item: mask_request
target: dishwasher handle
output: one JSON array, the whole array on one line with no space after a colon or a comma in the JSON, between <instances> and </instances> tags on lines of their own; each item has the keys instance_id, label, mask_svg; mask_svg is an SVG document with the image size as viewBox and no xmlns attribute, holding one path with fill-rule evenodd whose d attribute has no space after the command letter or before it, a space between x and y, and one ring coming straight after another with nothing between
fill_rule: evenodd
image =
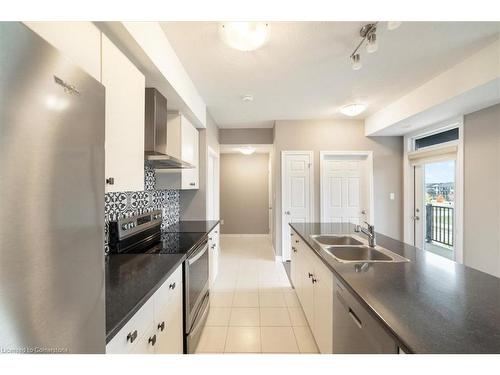
<instances>
[{"instance_id":1,"label":"dishwasher handle","mask_svg":"<svg viewBox=\"0 0 500 375\"><path fill-rule=\"evenodd\" d=\"M344 299L339 291L337 289L336 293L338 301L341 303L350 317L359 328L362 329L362 322L353 310L347 303Z\"/></svg>"}]
</instances>

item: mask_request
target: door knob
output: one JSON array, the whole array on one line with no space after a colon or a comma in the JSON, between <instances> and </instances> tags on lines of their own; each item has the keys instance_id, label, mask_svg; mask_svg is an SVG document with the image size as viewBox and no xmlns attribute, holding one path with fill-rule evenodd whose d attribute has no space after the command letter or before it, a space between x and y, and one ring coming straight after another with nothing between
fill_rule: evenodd
<instances>
[{"instance_id":1,"label":"door knob","mask_svg":"<svg viewBox=\"0 0 500 375\"><path fill-rule=\"evenodd\" d=\"M413 216L412 219L416 221L420 220L419 216Z\"/></svg>"},{"instance_id":2,"label":"door knob","mask_svg":"<svg viewBox=\"0 0 500 375\"><path fill-rule=\"evenodd\" d=\"M285 211L285 213L284 211L285 215L290 215L290 211Z\"/></svg>"}]
</instances>

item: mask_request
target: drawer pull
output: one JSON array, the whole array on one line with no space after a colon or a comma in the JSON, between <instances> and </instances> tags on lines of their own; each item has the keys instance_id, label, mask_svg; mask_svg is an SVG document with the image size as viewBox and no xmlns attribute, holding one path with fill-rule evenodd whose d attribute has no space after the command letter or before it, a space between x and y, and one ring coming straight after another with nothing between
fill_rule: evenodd
<instances>
[{"instance_id":1,"label":"drawer pull","mask_svg":"<svg viewBox=\"0 0 500 375\"><path fill-rule=\"evenodd\" d=\"M292 247L292 249L296 254L297 250L295 247Z\"/></svg>"},{"instance_id":2,"label":"drawer pull","mask_svg":"<svg viewBox=\"0 0 500 375\"><path fill-rule=\"evenodd\" d=\"M214 244L210 247L213 249L215 249L216 245Z\"/></svg>"},{"instance_id":3,"label":"drawer pull","mask_svg":"<svg viewBox=\"0 0 500 375\"><path fill-rule=\"evenodd\" d=\"M158 329L162 332L164 331L165 327L165 323L164 321L158 324Z\"/></svg>"},{"instance_id":4,"label":"drawer pull","mask_svg":"<svg viewBox=\"0 0 500 375\"><path fill-rule=\"evenodd\" d=\"M129 342L132 343L136 340L137 336L138 335L137 330L134 330L134 331L128 334L127 337L127 341L131 341Z\"/></svg>"},{"instance_id":5,"label":"drawer pull","mask_svg":"<svg viewBox=\"0 0 500 375\"><path fill-rule=\"evenodd\" d=\"M317 281L318 280L313 277L312 279L312 283L315 284Z\"/></svg>"},{"instance_id":6,"label":"drawer pull","mask_svg":"<svg viewBox=\"0 0 500 375\"><path fill-rule=\"evenodd\" d=\"M308 273L308 277L311 278L314 276L312 273Z\"/></svg>"},{"instance_id":7,"label":"drawer pull","mask_svg":"<svg viewBox=\"0 0 500 375\"><path fill-rule=\"evenodd\" d=\"M295 240L295 243L299 243L299 240Z\"/></svg>"},{"instance_id":8,"label":"drawer pull","mask_svg":"<svg viewBox=\"0 0 500 375\"><path fill-rule=\"evenodd\" d=\"M148 343L150 343L153 347L156 343L156 334L153 335L153 336L148 339Z\"/></svg>"},{"instance_id":9,"label":"drawer pull","mask_svg":"<svg viewBox=\"0 0 500 375\"><path fill-rule=\"evenodd\" d=\"M209 240L212 241L212 237L209 237Z\"/></svg>"},{"instance_id":10,"label":"drawer pull","mask_svg":"<svg viewBox=\"0 0 500 375\"><path fill-rule=\"evenodd\" d=\"M175 282L169 285L169 289L174 290L176 286L176 283Z\"/></svg>"},{"instance_id":11,"label":"drawer pull","mask_svg":"<svg viewBox=\"0 0 500 375\"><path fill-rule=\"evenodd\" d=\"M196 183L192 182L188 185L193 186L195 186L195 184Z\"/></svg>"}]
</instances>

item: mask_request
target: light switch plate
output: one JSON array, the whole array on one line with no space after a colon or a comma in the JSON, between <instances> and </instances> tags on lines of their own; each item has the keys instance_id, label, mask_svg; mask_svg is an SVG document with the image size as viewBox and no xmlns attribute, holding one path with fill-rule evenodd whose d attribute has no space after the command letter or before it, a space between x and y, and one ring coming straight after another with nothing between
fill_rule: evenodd
<instances>
[{"instance_id":1,"label":"light switch plate","mask_svg":"<svg viewBox=\"0 0 500 375\"><path fill-rule=\"evenodd\" d=\"M395 200L395 193L391 192L390 195L390 200Z\"/></svg>"}]
</instances>

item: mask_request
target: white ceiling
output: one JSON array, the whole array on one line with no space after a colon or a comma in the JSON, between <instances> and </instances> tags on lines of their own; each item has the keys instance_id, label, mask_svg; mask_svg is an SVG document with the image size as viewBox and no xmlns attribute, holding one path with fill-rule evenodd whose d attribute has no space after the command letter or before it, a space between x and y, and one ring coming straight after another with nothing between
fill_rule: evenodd
<instances>
[{"instance_id":1,"label":"white ceiling","mask_svg":"<svg viewBox=\"0 0 500 375\"><path fill-rule=\"evenodd\" d=\"M270 22L269 41L257 51L245 52L231 49L219 39L217 22L162 22L161 26L218 125L223 128L273 127L273 120L299 119L346 118L337 111L342 106L354 101L360 101L368 105L368 110L356 118L364 118L472 54L493 40L500 31L500 23L472 22L405 22L396 30L388 31L383 23L379 24L377 35L380 49L374 54L369 54L363 49L361 53L363 68L357 72L351 69L349 56L359 41L359 29L365 22ZM254 96L254 102L242 102L241 95L250 94Z\"/></svg>"}]
</instances>

